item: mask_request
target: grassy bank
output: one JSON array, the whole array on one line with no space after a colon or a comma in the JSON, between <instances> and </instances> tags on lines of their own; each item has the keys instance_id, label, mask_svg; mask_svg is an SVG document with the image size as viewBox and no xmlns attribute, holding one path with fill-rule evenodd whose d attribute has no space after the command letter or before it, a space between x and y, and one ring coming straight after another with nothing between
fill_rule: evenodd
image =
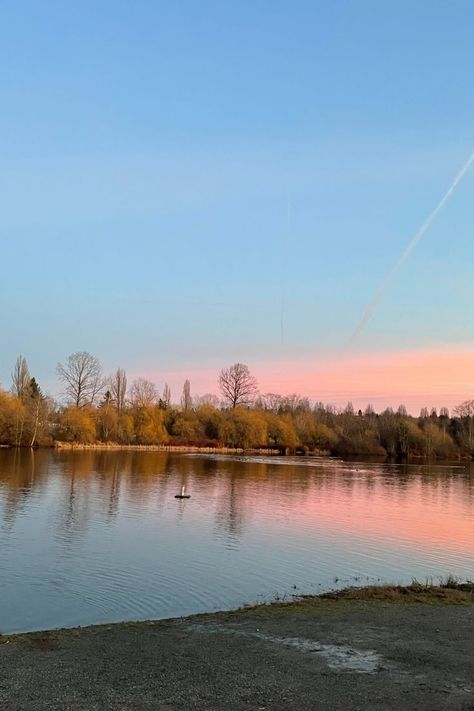
<instances>
[{"instance_id":1,"label":"grassy bank","mask_svg":"<svg viewBox=\"0 0 474 711\"><path fill-rule=\"evenodd\" d=\"M462 604L474 604L474 583L469 581L465 582L460 582L448 579L446 582L435 585L413 581L409 586L395 585L376 585L359 588L351 587L339 591L322 594L319 599L341 600L380 601L411 603L439 603Z\"/></svg>"},{"instance_id":2,"label":"grassy bank","mask_svg":"<svg viewBox=\"0 0 474 711\"><path fill-rule=\"evenodd\" d=\"M245 605L235 611L235 614L251 611L264 613L269 612L279 612L317 609L333 603L350 602L378 602L404 604L422 603L429 604L474 605L474 582L462 582L449 578L437 585L429 583L421 583L415 580L409 585L400 585L390 584L359 587L350 587L317 595L306 595L254 605Z\"/></svg>"}]
</instances>

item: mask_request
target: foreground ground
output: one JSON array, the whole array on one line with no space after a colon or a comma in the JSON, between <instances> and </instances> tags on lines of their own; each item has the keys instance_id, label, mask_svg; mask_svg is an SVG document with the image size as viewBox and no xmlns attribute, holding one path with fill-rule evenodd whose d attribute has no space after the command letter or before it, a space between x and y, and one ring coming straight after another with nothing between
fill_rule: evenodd
<instances>
[{"instance_id":1,"label":"foreground ground","mask_svg":"<svg viewBox=\"0 0 474 711\"><path fill-rule=\"evenodd\" d=\"M398 709L435 711L449 709L474 710L474 591L467 586L461 590L427 590L388 588L304 600L291 604L250 608L235 612L150 623L122 624L0 638L0 708L16 711L175 710L211 709L217 711L345 710L343 711Z\"/></svg>"}]
</instances>

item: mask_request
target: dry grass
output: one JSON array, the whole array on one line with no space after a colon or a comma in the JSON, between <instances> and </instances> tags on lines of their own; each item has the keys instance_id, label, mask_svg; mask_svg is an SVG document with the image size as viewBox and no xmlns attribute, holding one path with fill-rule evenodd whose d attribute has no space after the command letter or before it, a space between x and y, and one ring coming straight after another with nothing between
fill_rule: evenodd
<instances>
[{"instance_id":1,"label":"dry grass","mask_svg":"<svg viewBox=\"0 0 474 711\"><path fill-rule=\"evenodd\" d=\"M474 604L474 582L462 582L450 577L436 585L431 583L421 583L414 579L411 584L406 586L400 585L373 585L360 588L350 587L342 590L323 594L319 598L333 600L359 600L363 601L378 600L392 602L428 602L432 603L441 602L455 604Z\"/></svg>"},{"instance_id":2,"label":"dry grass","mask_svg":"<svg viewBox=\"0 0 474 711\"><path fill-rule=\"evenodd\" d=\"M57 636L47 631L46 632L37 634L33 634L28 637L29 644L35 648L44 652L54 650L58 648Z\"/></svg>"},{"instance_id":3,"label":"dry grass","mask_svg":"<svg viewBox=\"0 0 474 711\"><path fill-rule=\"evenodd\" d=\"M13 642L24 643L39 650L46 652L57 649L58 647L58 631L54 630L45 630L47 631L25 633L4 635L0 634L0 645L5 644L9 644Z\"/></svg>"},{"instance_id":4,"label":"dry grass","mask_svg":"<svg viewBox=\"0 0 474 711\"><path fill-rule=\"evenodd\" d=\"M250 611L262 614L292 610L293 612L328 611L332 603L343 602L381 602L407 604L414 603L468 605L474 604L474 582L460 582L451 576L435 585L431 582L421 583L414 579L411 584L406 586L389 584L371 585L363 587L351 587L318 595L305 595L287 599L275 599L271 602L257 605L246 605L236 610L237 614Z\"/></svg>"}]
</instances>

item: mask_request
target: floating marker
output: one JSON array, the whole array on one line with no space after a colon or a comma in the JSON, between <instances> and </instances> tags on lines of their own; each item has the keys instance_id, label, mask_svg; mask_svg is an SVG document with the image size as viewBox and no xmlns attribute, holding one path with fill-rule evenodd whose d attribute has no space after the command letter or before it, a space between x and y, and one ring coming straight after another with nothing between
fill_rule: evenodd
<instances>
[{"instance_id":1,"label":"floating marker","mask_svg":"<svg viewBox=\"0 0 474 711\"><path fill-rule=\"evenodd\" d=\"M185 485L182 485L180 494L176 494L175 497L177 499L187 499L191 498L190 495L185 493Z\"/></svg>"}]
</instances>

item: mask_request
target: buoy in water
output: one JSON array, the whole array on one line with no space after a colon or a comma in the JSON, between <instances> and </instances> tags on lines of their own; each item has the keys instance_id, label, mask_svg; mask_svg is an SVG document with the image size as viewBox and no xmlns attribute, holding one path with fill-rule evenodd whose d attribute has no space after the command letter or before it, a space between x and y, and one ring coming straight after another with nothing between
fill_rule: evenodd
<instances>
[{"instance_id":1,"label":"buoy in water","mask_svg":"<svg viewBox=\"0 0 474 711\"><path fill-rule=\"evenodd\" d=\"M191 498L190 495L185 493L185 486L183 485L181 489L181 493L180 494L176 494L175 497L177 499L187 499Z\"/></svg>"}]
</instances>

